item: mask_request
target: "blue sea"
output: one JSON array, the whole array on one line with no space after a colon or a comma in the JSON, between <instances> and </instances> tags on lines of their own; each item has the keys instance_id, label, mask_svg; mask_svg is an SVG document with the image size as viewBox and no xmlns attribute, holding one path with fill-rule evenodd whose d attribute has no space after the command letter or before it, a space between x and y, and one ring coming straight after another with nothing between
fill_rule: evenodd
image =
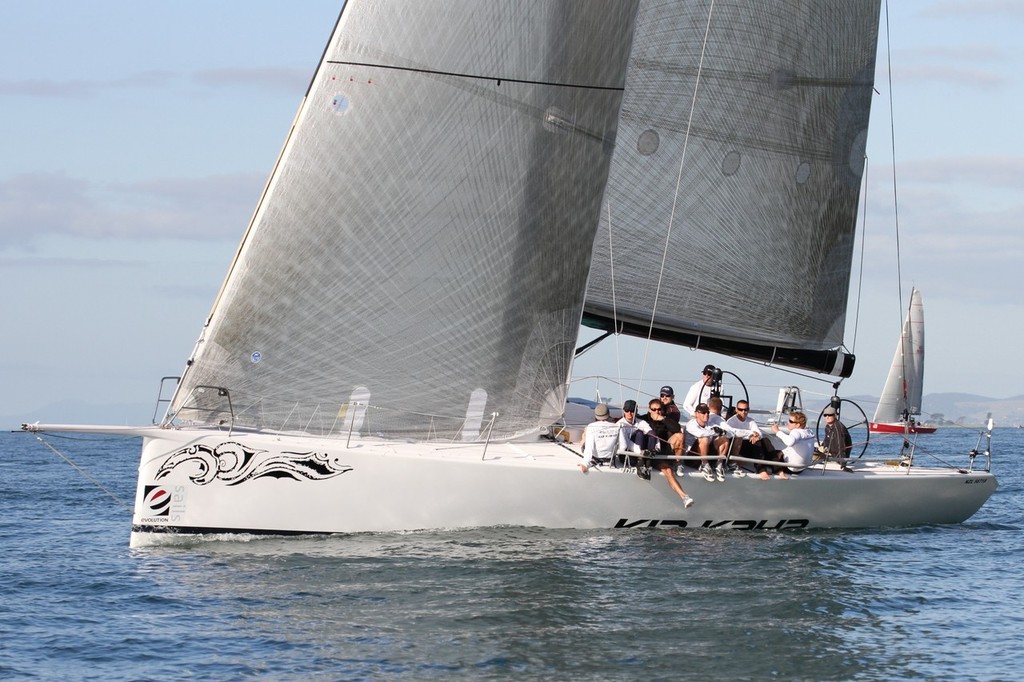
<instances>
[{"instance_id":1,"label":"blue sea","mask_svg":"<svg viewBox=\"0 0 1024 682\"><path fill-rule=\"evenodd\" d=\"M137 551L127 548L131 514L113 498L131 502L140 443L136 439L45 438L81 468L81 473L28 433L0 433L0 678L98 680L232 679L309 680L467 679L606 680L717 679L740 680L1016 680L1024 676L1024 605L1022 505L1024 429L996 429L992 454L1001 487L979 513L963 525L848 531L715 531L641 530L566 531L508 528L456 532L202 542ZM918 442L961 466L979 438L977 430L945 429Z\"/></svg>"}]
</instances>

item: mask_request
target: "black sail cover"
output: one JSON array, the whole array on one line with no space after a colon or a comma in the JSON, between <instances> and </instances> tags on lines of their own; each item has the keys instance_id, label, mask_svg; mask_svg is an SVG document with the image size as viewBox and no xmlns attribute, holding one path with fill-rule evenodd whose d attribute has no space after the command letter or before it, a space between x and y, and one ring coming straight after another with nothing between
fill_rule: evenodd
<instances>
[{"instance_id":1,"label":"black sail cover","mask_svg":"<svg viewBox=\"0 0 1024 682\"><path fill-rule=\"evenodd\" d=\"M852 357L829 350L842 346L857 209L873 83L880 0L780 0L768 2L694 0L686 2L640 2L614 156L595 243L584 318L587 325L844 376L852 370Z\"/></svg>"},{"instance_id":2,"label":"black sail cover","mask_svg":"<svg viewBox=\"0 0 1024 682\"><path fill-rule=\"evenodd\" d=\"M561 414L581 315L592 246L611 158L637 7L631 0L347 0L277 164L172 401L171 412L181 422L295 430L316 434L337 433L343 425L382 435L415 437L509 437L537 431ZM352 417L354 401L368 404L357 423Z\"/></svg>"}]
</instances>

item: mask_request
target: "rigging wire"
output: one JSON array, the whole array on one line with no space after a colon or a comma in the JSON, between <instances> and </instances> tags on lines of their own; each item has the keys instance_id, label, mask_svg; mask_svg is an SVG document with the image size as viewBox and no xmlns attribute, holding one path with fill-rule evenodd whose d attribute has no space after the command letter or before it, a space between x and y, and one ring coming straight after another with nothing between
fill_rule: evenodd
<instances>
[{"instance_id":1,"label":"rigging wire","mask_svg":"<svg viewBox=\"0 0 1024 682\"><path fill-rule=\"evenodd\" d=\"M896 163L895 126L893 98L893 91L891 57L890 20L888 0L886 0L886 30L887 74L889 94L890 137L893 165L892 182L896 244L897 280L899 307L901 318L903 313L902 292L901 254L900 241Z\"/></svg>"},{"instance_id":2,"label":"rigging wire","mask_svg":"<svg viewBox=\"0 0 1024 682\"><path fill-rule=\"evenodd\" d=\"M618 329L617 312L617 305L615 283L616 282L614 265L612 220L610 200L606 204L608 220L608 237L609 259L610 278L612 302L613 329ZM619 403L623 404L623 397L621 389L622 383L622 379L621 356L619 344L619 334L615 334L615 351L617 380L620 387L619 394Z\"/></svg>"},{"instance_id":3,"label":"rigging wire","mask_svg":"<svg viewBox=\"0 0 1024 682\"><path fill-rule=\"evenodd\" d=\"M861 301L864 278L864 271L868 194L869 183L868 178L869 165L867 156L864 157L863 200L861 234L861 248L858 277L857 300L856 299L853 337L850 349L851 353L855 353L857 336L859 329L859 319L861 308Z\"/></svg>"},{"instance_id":4,"label":"rigging wire","mask_svg":"<svg viewBox=\"0 0 1024 682\"><path fill-rule=\"evenodd\" d=\"M133 509L76 463L43 438L37 433L32 434L44 445L57 455L73 468L81 475L102 491L122 507L131 513Z\"/></svg>"},{"instance_id":5,"label":"rigging wire","mask_svg":"<svg viewBox=\"0 0 1024 682\"><path fill-rule=\"evenodd\" d=\"M895 137L895 126L891 58L890 17L888 0L886 0L886 30L887 74L889 94L890 136L893 164L892 181L896 248L897 282L900 322L900 346L904 375L902 383L902 395L905 413L908 404L907 383L905 374L906 370L906 358L908 353L906 336L902 330L902 314L903 316L901 258L897 180L897 171Z\"/></svg>"},{"instance_id":6,"label":"rigging wire","mask_svg":"<svg viewBox=\"0 0 1024 682\"><path fill-rule=\"evenodd\" d=\"M710 31L711 20L714 9L714 0L712 0L709 5L705 30L702 42L700 56L695 77L693 92L680 158L676 184L665 239L663 251L653 303L640 376L641 384L646 374L646 368L655 322L655 316L662 286L663 280L680 191L682 179L682 175L685 165L690 134L700 84Z\"/></svg>"}]
</instances>

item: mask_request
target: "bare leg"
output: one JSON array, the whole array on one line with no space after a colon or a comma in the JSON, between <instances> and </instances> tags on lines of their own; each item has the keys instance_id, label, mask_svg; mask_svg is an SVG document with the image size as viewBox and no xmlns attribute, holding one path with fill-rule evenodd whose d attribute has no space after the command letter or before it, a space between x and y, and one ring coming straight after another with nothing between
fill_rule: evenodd
<instances>
[{"instance_id":1,"label":"bare leg","mask_svg":"<svg viewBox=\"0 0 1024 682\"><path fill-rule=\"evenodd\" d=\"M689 497L679 483L673 472L673 467L669 465L662 465L660 469L667 480L670 486L685 503Z\"/></svg>"},{"instance_id":2,"label":"bare leg","mask_svg":"<svg viewBox=\"0 0 1024 682\"><path fill-rule=\"evenodd\" d=\"M684 438L682 433L674 433L669 436L669 444L671 445L674 455L677 457L683 456Z\"/></svg>"},{"instance_id":3,"label":"bare leg","mask_svg":"<svg viewBox=\"0 0 1024 682\"><path fill-rule=\"evenodd\" d=\"M697 442L698 446L698 450L701 460L702 465L708 465L708 456L710 449L710 438L705 437L703 438L699 438Z\"/></svg>"},{"instance_id":4,"label":"bare leg","mask_svg":"<svg viewBox=\"0 0 1024 682\"><path fill-rule=\"evenodd\" d=\"M715 441L717 451L720 457L720 461L727 458L730 444L730 439L725 436L720 436Z\"/></svg>"}]
</instances>

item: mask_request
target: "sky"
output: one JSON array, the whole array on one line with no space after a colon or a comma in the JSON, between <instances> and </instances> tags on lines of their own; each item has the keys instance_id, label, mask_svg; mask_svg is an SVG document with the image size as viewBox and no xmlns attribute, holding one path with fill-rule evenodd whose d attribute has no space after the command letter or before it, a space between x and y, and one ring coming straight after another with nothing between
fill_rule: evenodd
<instances>
[{"instance_id":1,"label":"sky","mask_svg":"<svg viewBox=\"0 0 1024 682\"><path fill-rule=\"evenodd\" d=\"M0 415L23 420L73 418L78 404L96 406L110 423L149 421L162 376L180 376L341 8L339 0L264 0L144 2L121 0L8 2L0 26L0 311ZM1008 351L1024 334L1018 273L1024 263L1024 137L1018 124L1024 99L1024 53L1017 43L1024 29L1024 3L1013 0L891 0L883 10L876 87L868 145L866 211L859 222L845 346L857 354L856 374L842 383L841 393L878 395L892 357L912 285L923 291L927 335L925 392L963 392L1001 398L1024 395L1024 367ZM831 393L831 385L817 378L774 373L758 365L633 339L612 338L577 361L571 394L620 400L671 382L682 392L709 361L739 375L752 388L797 383L812 395Z\"/></svg>"}]
</instances>

